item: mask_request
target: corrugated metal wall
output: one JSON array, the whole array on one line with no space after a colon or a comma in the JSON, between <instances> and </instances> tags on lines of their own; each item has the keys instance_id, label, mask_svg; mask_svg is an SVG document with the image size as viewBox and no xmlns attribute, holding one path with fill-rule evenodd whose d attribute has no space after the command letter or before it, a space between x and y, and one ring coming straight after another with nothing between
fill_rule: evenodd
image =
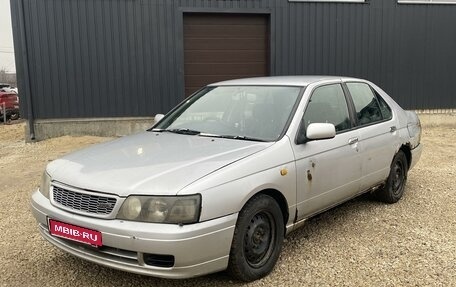
<instances>
[{"instance_id":1,"label":"corrugated metal wall","mask_svg":"<svg viewBox=\"0 0 456 287\"><path fill-rule=\"evenodd\" d=\"M371 0L366 3L320 3L290 2L283 0L11 0L18 83L22 96L22 110L25 117L29 108L27 98L31 98L34 117L39 119L54 118L108 117L127 116L151 116L159 112L165 112L184 98L183 40L182 21L183 12L245 12L270 14L271 40L271 75L306 74L323 74L355 76L369 79L380 85L403 106L410 109L456 108L456 5L398 5L395 0Z\"/></svg>"}]
</instances>

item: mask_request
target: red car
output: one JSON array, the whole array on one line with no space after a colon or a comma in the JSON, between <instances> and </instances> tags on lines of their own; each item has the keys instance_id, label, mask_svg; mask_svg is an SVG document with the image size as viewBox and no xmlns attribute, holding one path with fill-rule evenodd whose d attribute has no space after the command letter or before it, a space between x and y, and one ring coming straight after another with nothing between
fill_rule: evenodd
<instances>
[{"instance_id":1,"label":"red car","mask_svg":"<svg viewBox=\"0 0 456 287\"><path fill-rule=\"evenodd\" d=\"M0 121L3 121L6 114L6 119L9 120L9 119L14 120L19 118L19 99L17 94L13 92L8 92L0 91Z\"/></svg>"}]
</instances>

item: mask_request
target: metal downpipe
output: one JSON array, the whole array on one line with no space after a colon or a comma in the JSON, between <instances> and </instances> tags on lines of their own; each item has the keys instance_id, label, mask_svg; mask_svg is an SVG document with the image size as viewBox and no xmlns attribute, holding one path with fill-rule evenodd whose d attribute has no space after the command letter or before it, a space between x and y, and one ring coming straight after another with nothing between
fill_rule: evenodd
<instances>
[{"instance_id":1,"label":"metal downpipe","mask_svg":"<svg viewBox=\"0 0 456 287\"><path fill-rule=\"evenodd\" d=\"M21 39L20 37L21 45L21 49L23 69L24 83L25 94L27 103L27 118L29 129L29 135L31 141L35 140L34 114L33 111L32 99L30 83L30 78L28 57L27 48L28 48L27 43L25 24L25 17L24 0L18 0L19 16L19 28Z\"/></svg>"}]
</instances>

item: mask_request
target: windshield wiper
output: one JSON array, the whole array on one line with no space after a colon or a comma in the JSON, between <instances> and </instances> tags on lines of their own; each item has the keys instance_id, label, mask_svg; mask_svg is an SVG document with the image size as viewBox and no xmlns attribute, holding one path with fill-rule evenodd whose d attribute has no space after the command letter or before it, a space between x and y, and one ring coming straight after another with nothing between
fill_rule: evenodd
<instances>
[{"instance_id":1,"label":"windshield wiper","mask_svg":"<svg viewBox=\"0 0 456 287\"><path fill-rule=\"evenodd\" d=\"M186 128L182 128L178 129L165 129L161 131L175 133L180 134L193 135L197 135L201 133L200 131L190 129Z\"/></svg>"},{"instance_id":2,"label":"windshield wiper","mask_svg":"<svg viewBox=\"0 0 456 287\"><path fill-rule=\"evenodd\" d=\"M186 128L181 128L179 129L152 129L153 132L167 132L180 134L193 135L198 135L204 137L208 137L221 138L239 140L255 141L262 142L268 142L267 140L241 135L220 135L216 134L204 133L199 131Z\"/></svg>"},{"instance_id":3,"label":"windshield wiper","mask_svg":"<svg viewBox=\"0 0 456 287\"><path fill-rule=\"evenodd\" d=\"M267 140L265 140L257 138L246 136L231 136L227 135L229 136L223 136L221 137L232 139L241 140L254 141L263 142L267 142Z\"/></svg>"},{"instance_id":4,"label":"windshield wiper","mask_svg":"<svg viewBox=\"0 0 456 287\"><path fill-rule=\"evenodd\" d=\"M252 137L237 135L223 135L205 134L203 133L199 135L202 136L213 137L229 139L242 140L253 141L264 142L268 142L265 140L261 139Z\"/></svg>"}]
</instances>

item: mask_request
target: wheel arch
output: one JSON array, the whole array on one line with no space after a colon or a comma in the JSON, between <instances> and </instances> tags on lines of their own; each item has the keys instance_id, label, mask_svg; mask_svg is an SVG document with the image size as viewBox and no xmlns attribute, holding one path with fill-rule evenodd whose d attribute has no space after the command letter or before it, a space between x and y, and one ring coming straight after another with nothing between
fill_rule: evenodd
<instances>
[{"instance_id":1,"label":"wheel arch","mask_svg":"<svg viewBox=\"0 0 456 287\"><path fill-rule=\"evenodd\" d=\"M278 204L282 212L284 222L284 226L286 227L289 217L289 212L288 203L284 195L279 191L275 189L269 188L260 191L251 196L247 202L249 201L256 196L262 194L267 195L273 198ZM284 234L286 230L287 229L285 227L284 229Z\"/></svg>"},{"instance_id":2,"label":"wheel arch","mask_svg":"<svg viewBox=\"0 0 456 287\"><path fill-rule=\"evenodd\" d=\"M399 150L403 152L405 154L407 161L407 168L409 168L411 164L412 160L411 148L409 143L402 145Z\"/></svg>"}]
</instances>

